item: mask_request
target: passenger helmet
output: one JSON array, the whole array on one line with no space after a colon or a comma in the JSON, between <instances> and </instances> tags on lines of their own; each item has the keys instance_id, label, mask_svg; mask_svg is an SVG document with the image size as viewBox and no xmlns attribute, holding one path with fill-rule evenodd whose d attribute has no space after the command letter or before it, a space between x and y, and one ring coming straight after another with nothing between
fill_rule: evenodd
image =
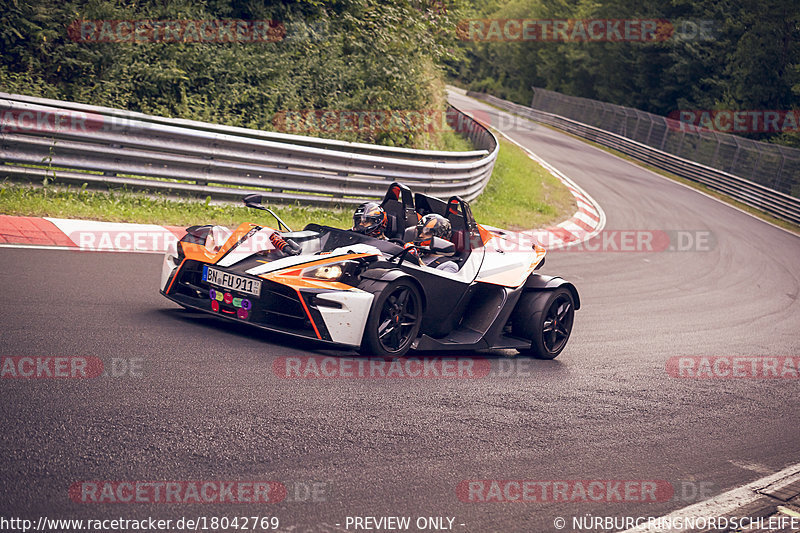
<instances>
[{"instance_id":1,"label":"passenger helmet","mask_svg":"<svg viewBox=\"0 0 800 533\"><path fill-rule=\"evenodd\" d=\"M450 221L441 215L435 214L428 214L421 218L416 227L417 235L416 240L417 244L428 245L432 237L436 237L448 240L450 240L452 235L452 229Z\"/></svg>"}]
</instances>

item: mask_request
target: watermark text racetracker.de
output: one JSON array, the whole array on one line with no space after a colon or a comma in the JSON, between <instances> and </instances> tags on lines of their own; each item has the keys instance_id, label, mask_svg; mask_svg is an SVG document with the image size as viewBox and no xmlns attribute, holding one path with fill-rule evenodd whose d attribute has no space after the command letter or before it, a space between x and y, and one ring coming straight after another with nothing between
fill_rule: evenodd
<instances>
[{"instance_id":1,"label":"watermark text racetracker.de","mask_svg":"<svg viewBox=\"0 0 800 533\"><path fill-rule=\"evenodd\" d=\"M192 503L201 504L260 504L279 503L287 497L287 490L285 484L275 481L222 481L218 480L150 481L140 481L81 481L72 484L69 489L69 497L74 503L93 504L186 504Z\"/></svg>"},{"instance_id":2,"label":"watermark text racetracker.de","mask_svg":"<svg viewBox=\"0 0 800 533\"><path fill-rule=\"evenodd\" d=\"M459 22L456 30L458 38L465 41L492 42L508 41L549 42L622 42L653 43L671 40L696 41L706 41L715 39L717 24L712 20L621 19L529 19L466 19Z\"/></svg>"},{"instance_id":3,"label":"watermark text racetracker.de","mask_svg":"<svg viewBox=\"0 0 800 533\"><path fill-rule=\"evenodd\" d=\"M591 503L651 503L675 501L686 502L693 502L705 500L717 493L713 483L704 481L672 481L652 479L565 479L557 480L535 479L476 479L461 481L456 488L456 496L464 503Z\"/></svg>"},{"instance_id":4,"label":"watermark text racetracker.de","mask_svg":"<svg viewBox=\"0 0 800 533\"><path fill-rule=\"evenodd\" d=\"M271 43L283 40L286 34L286 29L283 23L273 20L196 20L178 19L172 20L141 19L137 20L75 20L66 29L71 40L82 43L128 43L133 44L156 43Z\"/></svg>"},{"instance_id":5,"label":"watermark text racetracker.de","mask_svg":"<svg viewBox=\"0 0 800 533\"><path fill-rule=\"evenodd\" d=\"M0 379L28 380L45 379L81 379L104 378L121 378L126 377L139 378L143 377L143 358L115 358L104 359L94 356L1 356L0 361Z\"/></svg>"},{"instance_id":6,"label":"watermark text racetracker.de","mask_svg":"<svg viewBox=\"0 0 800 533\"><path fill-rule=\"evenodd\" d=\"M698 379L800 379L800 356L677 356L669 358L666 364L666 370L669 376L675 378Z\"/></svg>"},{"instance_id":7,"label":"watermark text racetracker.de","mask_svg":"<svg viewBox=\"0 0 800 533\"><path fill-rule=\"evenodd\" d=\"M550 362L533 360L526 358L488 358L477 356L434 356L393 358L389 357L350 357L314 356L280 356L272 362L273 375L283 379L348 379L371 379L382 380L405 379L465 379L508 378L526 378L535 375L539 371L546 371Z\"/></svg>"},{"instance_id":8,"label":"watermark text racetracker.de","mask_svg":"<svg viewBox=\"0 0 800 533\"><path fill-rule=\"evenodd\" d=\"M452 109L445 111L434 109L388 110L380 109L306 109L278 111L272 118L272 124L276 131L298 134L341 133L365 133L394 132L399 133L453 131L466 134L474 130L474 123L462 114ZM463 110L473 118L488 125L499 127L501 124L495 124L491 114L484 110ZM531 130L532 126L528 120L504 118L506 122L513 121L527 124L527 130Z\"/></svg>"},{"instance_id":9,"label":"watermark text racetracker.de","mask_svg":"<svg viewBox=\"0 0 800 533\"><path fill-rule=\"evenodd\" d=\"M151 44L231 44L253 45L279 43L320 42L327 41L336 36L337 32L327 20L296 20L283 22L275 20L209 19L139 19L117 20L108 19L94 20L73 20L67 27L67 34L72 41L87 45L105 43L142 45Z\"/></svg>"},{"instance_id":10,"label":"watermark text racetracker.de","mask_svg":"<svg viewBox=\"0 0 800 533\"><path fill-rule=\"evenodd\" d=\"M493 246L503 252L526 251L530 250L533 244L539 244L547 249L564 242L569 245L559 252L628 253L693 252L711 252L717 247L716 235L711 230L667 230L645 229L605 229L588 240L571 242L569 233L556 228L545 232L538 231L517 233L507 232L503 234L501 239L495 239Z\"/></svg>"},{"instance_id":11,"label":"watermark text racetracker.de","mask_svg":"<svg viewBox=\"0 0 800 533\"><path fill-rule=\"evenodd\" d=\"M641 253L660 252L708 252L714 250L716 246L715 234L708 230L609 230L602 230L598 235L589 240L578 243L565 249L565 251L576 252L637 252Z\"/></svg>"}]
</instances>

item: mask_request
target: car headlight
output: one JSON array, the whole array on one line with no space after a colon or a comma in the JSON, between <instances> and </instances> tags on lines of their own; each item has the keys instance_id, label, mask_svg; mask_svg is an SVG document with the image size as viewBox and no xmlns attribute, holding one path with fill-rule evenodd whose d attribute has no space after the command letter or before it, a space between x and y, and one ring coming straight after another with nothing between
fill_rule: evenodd
<instances>
[{"instance_id":1,"label":"car headlight","mask_svg":"<svg viewBox=\"0 0 800 533\"><path fill-rule=\"evenodd\" d=\"M307 268L301 272L301 276L303 277L328 281L337 281L341 279L345 271L345 263L334 263L320 266Z\"/></svg>"}]
</instances>

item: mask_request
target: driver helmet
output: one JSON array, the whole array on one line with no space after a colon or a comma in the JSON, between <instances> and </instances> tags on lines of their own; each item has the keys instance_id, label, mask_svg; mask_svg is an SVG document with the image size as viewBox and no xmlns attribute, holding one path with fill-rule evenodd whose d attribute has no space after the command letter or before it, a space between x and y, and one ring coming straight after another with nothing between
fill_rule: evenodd
<instances>
[{"instance_id":1,"label":"driver helmet","mask_svg":"<svg viewBox=\"0 0 800 533\"><path fill-rule=\"evenodd\" d=\"M438 237L449 241L452 236L452 227L450 221L446 218L437 214L428 214L421 218L416 227L417 236L416 243L422 245L429 245L432 237Z\"/></svg>"},{"instance_id":2,"label":"driver helmet","mask_svg":"<svg viewBox=\"0 0 800 533\"><path fill-rule=\"evenodd\" d=\"M357 207L353 216L353 226L352 231L374 237L382 237L387 225L388 218L384 209L376 203L372 202L366 202Z\"/></svg>"}]
</instances>

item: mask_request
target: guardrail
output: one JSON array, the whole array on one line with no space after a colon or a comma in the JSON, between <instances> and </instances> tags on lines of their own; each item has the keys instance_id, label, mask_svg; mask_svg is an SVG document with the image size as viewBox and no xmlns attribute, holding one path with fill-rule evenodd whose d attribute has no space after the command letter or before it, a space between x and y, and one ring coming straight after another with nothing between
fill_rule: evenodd
<instances>
[{"instance_id":1,"label":"guardrail","mask_svg":"<svg viewBox=\"0 0 800 533\"><path fill-rule=\"evenodd\" d=\"M477 197L488 183L498 152L498 140L489 130L466 114L454 108L448 111L457 131L471 140L476 150L464 152L425 151L323 139L161 117L77 103L0 93L0 177L37 182L55 175L56 182L107 186L235 200L249 193L259 193L274 202L316 205L356 204L365 200L381 198L392 181L402 181L417 191L443 197L458 195L469 201Z\"/></svg>"},{"instance_id":2,"label":"guardrail","mask_svg":"<svg viewBox=\"0 0 800 533\"><path fill-rule=\"evenodd\" d=\"M535 121L552 126L580 137L619 151L636 159L684 178L700 183L740 201L745 204L762 210L784 220L800 224L800 199L769 188L746 179L673 155L622 136L557 115L517 104L486 94L468 91L468 96L483 100L497 107Z\"/></svg>"}]
</instances>

